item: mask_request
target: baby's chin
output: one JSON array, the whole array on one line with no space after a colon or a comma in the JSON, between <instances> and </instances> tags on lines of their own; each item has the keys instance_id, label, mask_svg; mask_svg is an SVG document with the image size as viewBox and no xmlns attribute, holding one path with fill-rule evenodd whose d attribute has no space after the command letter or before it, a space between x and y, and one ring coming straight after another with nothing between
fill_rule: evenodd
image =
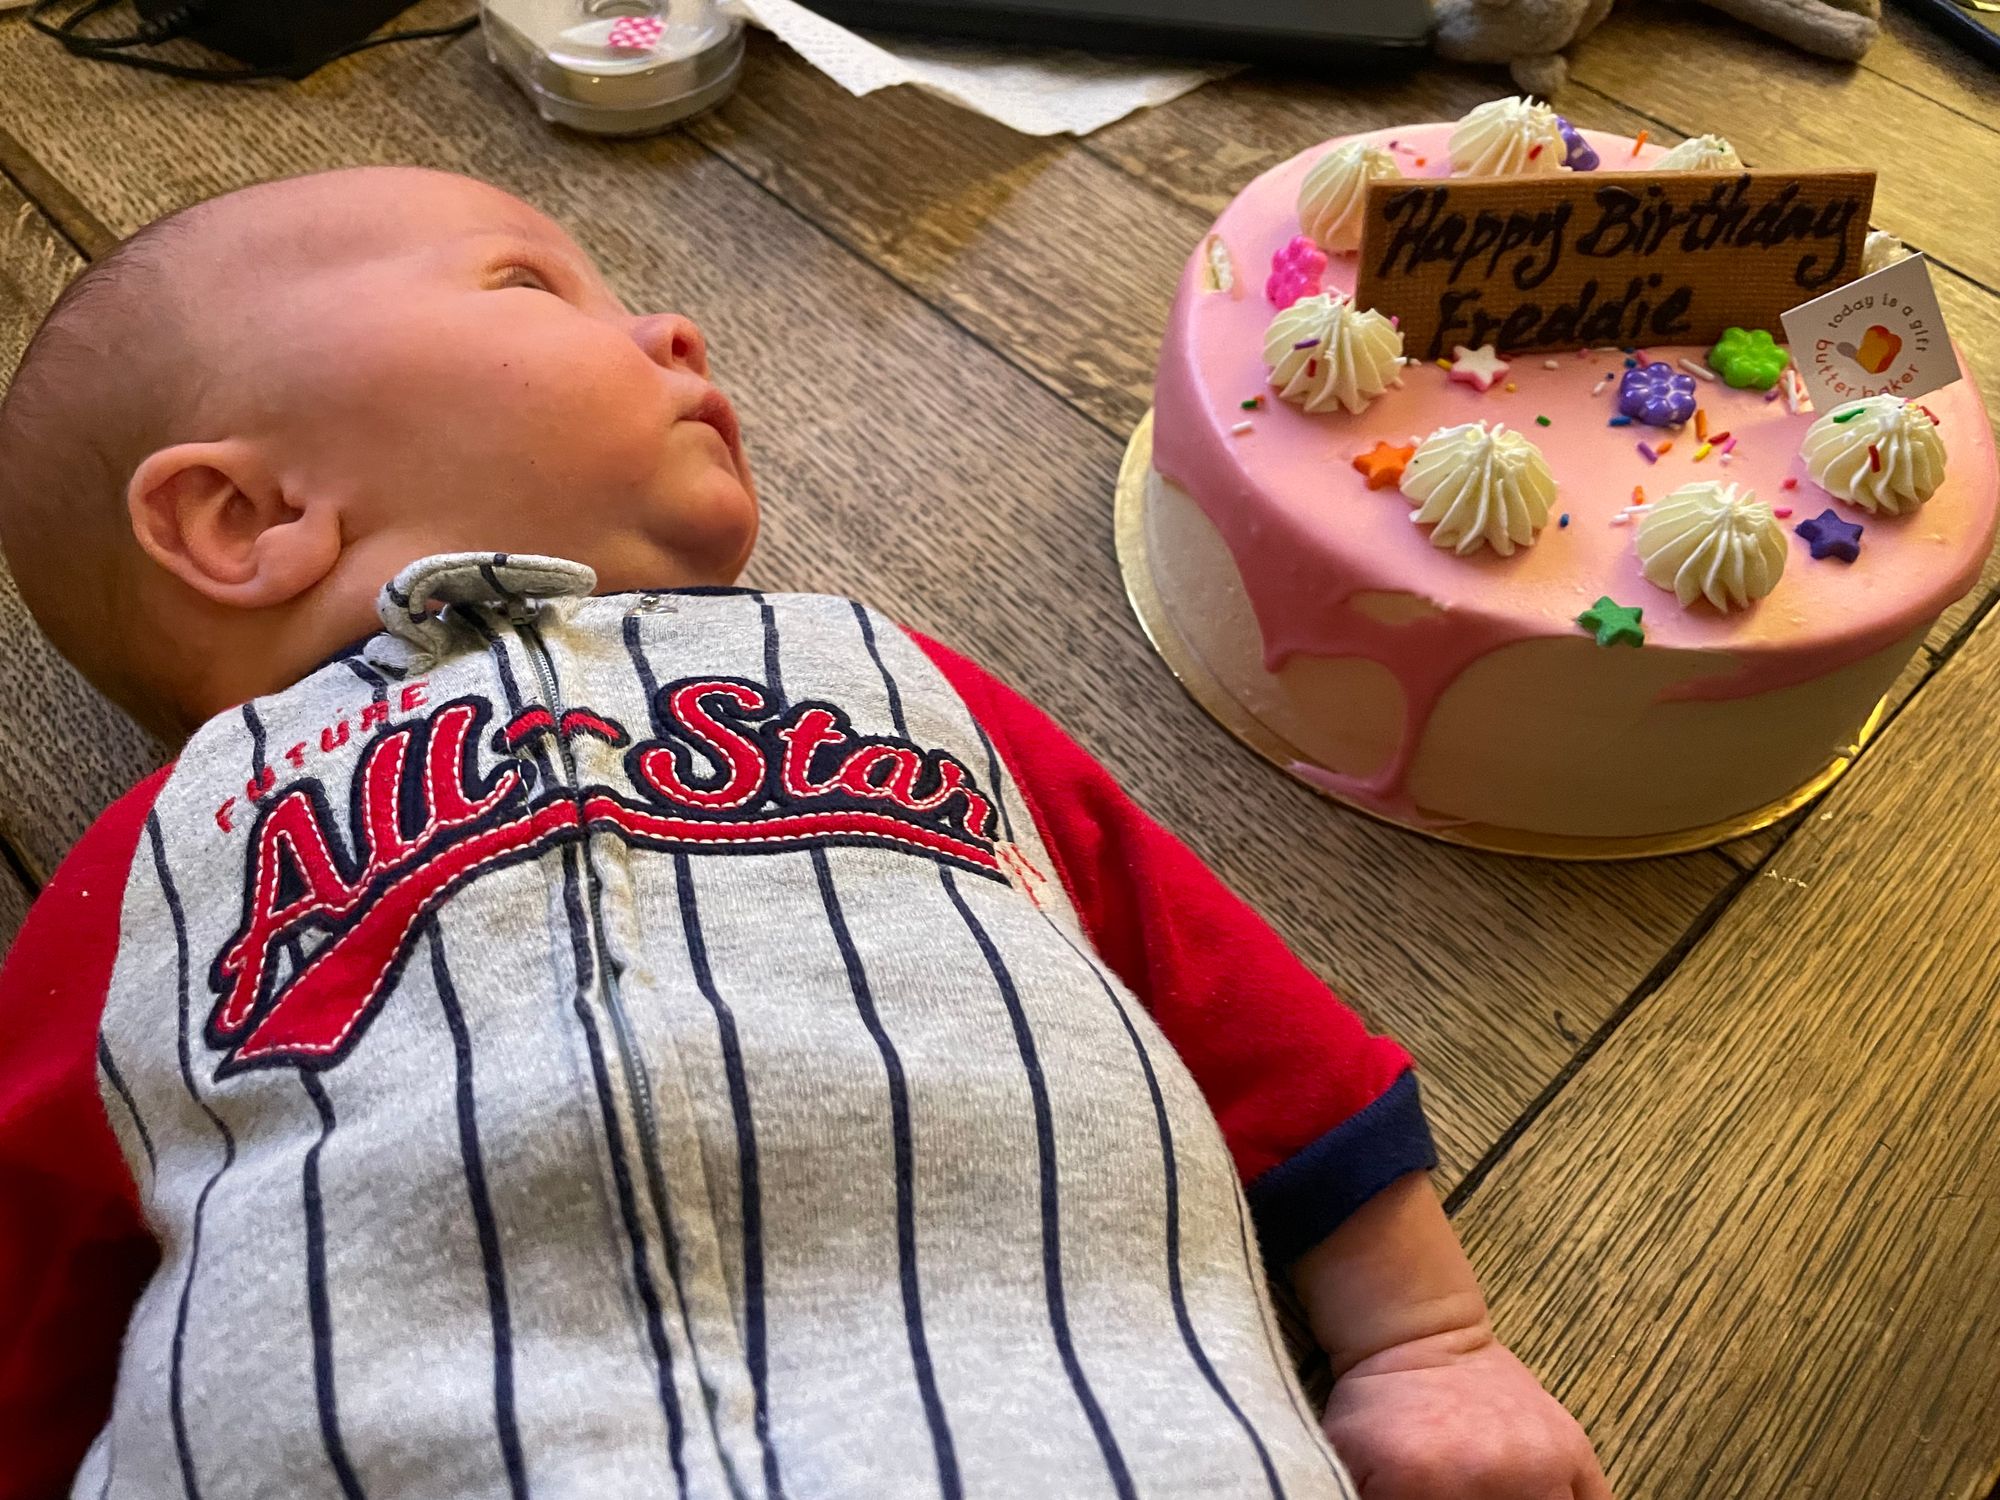
<instances>
[{"instance_id":1,"label":"baby's chin","mask_svg":"<svg viewBox=\"0 0 2000 1500\"><path fill-rule=\"evenodd\" d=\"M648 527L659 545L696 584L732 583L747 561L758 533L759 513L754 487L727 449L718 443L717 458L699 465L678 466L666 475Z\"/></svg>"}]
</instances>

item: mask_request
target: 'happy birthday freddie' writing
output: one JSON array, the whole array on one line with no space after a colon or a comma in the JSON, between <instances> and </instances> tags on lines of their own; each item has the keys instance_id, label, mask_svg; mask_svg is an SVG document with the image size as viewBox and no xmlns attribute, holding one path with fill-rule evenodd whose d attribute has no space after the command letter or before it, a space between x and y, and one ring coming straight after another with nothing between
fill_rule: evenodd
<instances>
[{"instance_id":1,"label":"'happy birthday freddie' writing","mask_svg":"<svg viewBox=\"0 0 2000 1500\"><path fill-rule=\"evenodd\" d=\"M1400 318L1406 349L1413 358L1436 359L1453 346L1490 344L1509 352L1608 344L1705 343L1731 325L1778 329L1780 313L1857 275L1874 181L1872 172L1840 172L1578 173L1370 185L1362 238L1356 301Z\"/></svg>"}]
</instances>

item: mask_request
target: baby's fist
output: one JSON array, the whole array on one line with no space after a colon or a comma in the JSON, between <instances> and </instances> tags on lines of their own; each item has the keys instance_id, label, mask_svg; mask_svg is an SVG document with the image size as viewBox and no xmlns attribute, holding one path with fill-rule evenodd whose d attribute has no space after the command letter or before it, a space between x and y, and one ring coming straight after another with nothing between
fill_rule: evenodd
<instances>
[{"instance_id":1,"label":"baby's fist","mask_svg":"<svg viewBox=\"0 0 2000 1500\"><path fill-rule=\"evenodd\" d=\"M1364 1500L1611 1500L1611 1491L1585 1434L1568 1412L1541 1388L1534 1375L1489 1333L1483 1330L1448 1333L1388 1348L1352 1367L1336 1383L1323 1421L1326 1434L1352 1473Z\"/></svg>"}]
</instances>

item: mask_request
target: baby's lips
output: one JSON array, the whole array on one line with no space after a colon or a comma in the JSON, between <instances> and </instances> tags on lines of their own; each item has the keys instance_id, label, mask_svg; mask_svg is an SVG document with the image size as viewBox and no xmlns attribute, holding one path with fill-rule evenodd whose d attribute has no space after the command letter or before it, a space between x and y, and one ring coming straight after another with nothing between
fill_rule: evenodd
<instances>
[{"instance_id":1,"label":"baby's lips","mask_svg":"<svg viewBox=\"0 0 2000 1500\"><path fill-rule=\"evenodd\" d=\"M718 389L711 387L685 418L710 425L720 434L733 452L738 451L740 446L740 423L727 397Z\"/></svg>"}]
</instances>

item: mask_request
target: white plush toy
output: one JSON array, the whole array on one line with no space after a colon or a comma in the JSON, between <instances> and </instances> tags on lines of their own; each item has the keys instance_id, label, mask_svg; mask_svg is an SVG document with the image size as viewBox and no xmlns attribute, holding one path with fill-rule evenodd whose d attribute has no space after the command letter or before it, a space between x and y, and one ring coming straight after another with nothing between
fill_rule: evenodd
<instances>
[{"instance_id":1,"label":"white plush toy","mask_svg":"<svg viewBox=\"0 0 2000 1500\"><path fill-rule=\"evenodd\" d=\"M1434 0L1437 50L1455 61L1507 63L1517 87L1543 97L1561 87L1568 69L1561 51L1593 30L1610 11L1613 0ZM1857 61L1871 47L1880 30L1880 0L1703 0L1707 4L1805 50L1840 60Z\"/></svg>"}]
</instances>

